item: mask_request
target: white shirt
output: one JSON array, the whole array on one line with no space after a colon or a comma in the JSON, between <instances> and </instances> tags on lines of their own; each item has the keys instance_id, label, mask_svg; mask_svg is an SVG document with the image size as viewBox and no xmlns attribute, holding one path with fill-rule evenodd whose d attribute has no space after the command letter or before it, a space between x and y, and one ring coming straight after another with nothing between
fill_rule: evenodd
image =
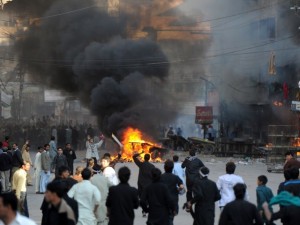
<instances>
[{"instance_id":1,"label":"white shirt","mask_svg":"<svg viewBox=\"0 0 300 225\"><path fill-rule=\"evenodd\" d=\"M93 157L95 157L98 161L99 159L98 148L100 148L103 143L103 140L102 140L97 143L90 143L88 140L86 143L86 147L87 149L86 154L86 158L89 159Z\"/></svg>"},{"instance_id":2,"label":"white shirt","mask_svg":"<svg viewBox=\"0 0 300 225\"><path fill-rule=\"evenodd\" d=\"M34 168L39 171L42 169L41 162L41 153L39 152L38 151L35 157L34 166Z\"/></svg>"},{"instance_id":3,"label":"white shirt","mask_svg":"<svg viewBox=\"0 0 300 225\"><path fill-rule=\"evenodd\" d=\"M110 166L106 167L103 171L103 176L107 178L109 182L113 185L117 185L119 182L119 180L118 180L115 170L111 167Z\"/></svg>"},{"instance_id":4,"label":"white shirt","mask_svg":"<svg viewBox=\"0 0 300 225\"><path fill-rule=\"evenodd\" d=\"M220 191L221 197L221 198L219 201L219 207L223 207L228 203L236 199L235 198L235 197L233 189L234 185L238 183L245 183L242 177L234 174L227 174L220 176L217 182L217 186ZM248 200L248 194L246 193L245 199Z\"/></svg>"},{"instance_id":5,"label":"white shirt","mask_svg":"<svg viewBox=\"0 0 300 225\"><path fill-rule=\"evenodd\" d=\"M78 224L85 225L91 225L96 222L96 218L94 213L94 209L96 205L100 205L101 198L101 194L97 187L92 184L89 180L84 180L81 182L76 184L69 190L68 195L70 198L74 198L77 201L78 205L79 213Z\"/></svg>"},{"instance_id":6,"label":"white shirt","mask_svg":"<svg viewBox=\"0 0 300 225\"><path fill-rule=\"evenodd\" d=\"M8 225L37 225L34 221L26 217L21 215L18 212L15 219L16 220L14 220ZM4 225L5 224L1 221L0 220L0 225Z\"/></svg>"},{"instance_id":7,"label":"white shirt","mask_svg":"<svg viewBox=\"0 0 300 225\"><path fill-rule=\"evenodd\" d=\"M178 176L182 181L185 186L186 179L185 178L185 169L181 167L181 164L183 163L178 162L174 162L174 167L172 172L173 174Z\"/></svg>"}]
</instances>

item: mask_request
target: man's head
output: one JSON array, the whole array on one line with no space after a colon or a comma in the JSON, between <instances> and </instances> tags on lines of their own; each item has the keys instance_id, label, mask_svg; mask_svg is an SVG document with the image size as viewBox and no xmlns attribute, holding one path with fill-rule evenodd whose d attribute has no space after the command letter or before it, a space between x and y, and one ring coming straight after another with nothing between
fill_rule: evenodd
<instances>
[{"instance_id":1,"label":"man's head","mask_svg":"<svg viewBox=\"0 0 300 225\"><path fill-rule=\"evenodd\" d=\"M5 141L7 141L11 138L9 136L5 136Z\"/></svg>"},{"instance_id":2,"label":"man's head","mask_svg":"<svg viewBox=\"0 0 300 225\"><path fill-rule=\"evenodd\" d=\"M288 161L294 157L294 156L293 152L289 151L288 150L285 154L286 161Z\"/></svg>"},{"instance_id":3,"label":"man's head","mask_svg":"<svg viewBox=\"0 0 300 225\"><path fill-rule=\"evenodd\" d=\"M21 167L23 170L28 171L30 170L30 163L26 161L24 161L24 163Z\"/></svg>"},{"instance_id":4,"label":"man's head","mask_svg":"<svg viewBox=\"0 0 300 225\"><path fill-rule=\"evenodd\" d=\"M189 152L190 157L191 156L195 156L196 153L194 149L190 149Z\"/></svg>"},{"instance_id":5,"label":"man's head","mask_svg":"<svg viewBox=\"0 0 300 225\"><path fill-rule=\"evenodd\" d=\"M54 136L53 136L51 136L51 140L53 140L54 142L55 138Z\"/></svg>"},{"instance_id":6,"label":"man's head","mask_svg":"<svg viewBox=\"0 0 300 225\"><path fill-rule=\"evenodd\" d=\"M71 144L70 143L66 143L65 148L70 149L71 149Z\"/></svg>"},{"instance_id":7,"label":"man's head","mask_svg":"<svg viewBox=\"0 0 300 225\"><path fill-rule=\"evenodd\" d=\"M18 206L18 200L15 194L11 192L9 193L4 193L0 194L0 218L1 220L5 220L5 218L11 214L16 214Z\"/></svg>"},{"instance_id":8,"label":"man's head","mask_svg":"<svg viewBox=\"0 0 300 225\"><path fill-rule=\"evenodd\" d=\"M60 200L63 196L65 194L66 184L60 181L53 181L48 184L47 187L45 194L45 200L50 203L54 204L60 201Z\"/></svg>"},{"instance_id":9,"label":"man's head","mask_svg":"<svg viewBox=\"0 0 300 225\"><path fill-rule=\"evenodd\" d=\"M89 158L91 159L88 159L88 167L94 167L95 163L95 160L93 158Z\"/></svg>"},{"instance_id":10,"label":"man's head","mask_svg":"<svg viewBox=\"0 0 300 225\"><path fill-rule=\"evenodd\" d=\"M39 146L38 148L38 152L40 152L40 154L43 150L43 147Z\"/></svg>"},{"instance_id":11,"label":"man's head","mask_svg":"<svg viewBox=\"0 0 300 225\"><path fill-rule=\"evenodd\" d=\"M199 172L200 172L201 177L207 177L210 171L209 170L207 167L203 166L204 167L201 167Z\"/></svg>"},{"instance_id":12,"label":"man's head","mask_svg":"<svg viewBox=\"0 0 300 225\"><path fill-rule=\"evenodd\" d=\"M44 146L44 150L48 151L50 149L50 145L49 144L45 144Z\"/></svg>"},{"instance_id":13,"label":"man's head","mask_svg":"<svg viewBox=\"0 0 300 225\"><path fill-rule=\"evenodd\" d=\"M109 157L110 158L111 157L110 153L106 152L107 153L104 153L103 157Z\"/></svg>"},{"instance_id":14,"label":"man's head","mask_svg":"<svg viewBox=\"0 0 300 225\"><path fill-rule=\"evenodd\" d=\"M121 183L128 183L128 181L130 177L131 172L130 172L129 168L124 166L125 167L121 167L118 172L118 176Z\"/></svg>"},{"instance_id":15,"label":"man's head","mask_svg":"<svg viewBox=\"0 0 300 225\"><path fill-rule=\"evenodd\" d=\"M12 148L14 150L16 150L18 147L19 146L15 143L13 143Z\"/></svg>"},{"instance_id":16,"label":"man's head","mask_svg":"<svg viewBox=\"0 0 300 225\"><path fill-rule=\"evenodd\" d=\"M75 170L75 174L77 175L81 175L81 171L82 172L84 168L81 166L77 166Z\"/></svg>"},{"instance_id":17,"label":"man's head","mask_svg":"<svg viewBox=\"0 0 300 225\"><path fill-rule=\"evenodd\" d=\"M266 185L268 181L267 177L265 175L261 175L259 176L258 176L257 180L257 184L260 185Z\"/></svg>"},{"instance_id":18,"label":"man's head","mask_svg":"<svg viewBox=\"0 0 300 225\"><path fill-rule=\"evenodd\" d=\"M110 157L106 156L104 156L103 158L102 156L101 163L102 168L105 168L109 166L111 160Z\"/></svg>"},{"instance_id":19,"label":"man's head","mask_svg":"<svg viewBox=\"0 0 300 225\"><path fill-rule=\"evenodd\" d=\"M62 178L63 179L67 179L69 177L70 173L69 168L66 166L63 165L59 167L58 170L58 176Z\"/></svg>"},{"instance_id":20,"label":"man's head","mask_svg":"<svg viewBox=\"0 0 300 225\"><path fill-rule=\"evenodd\" d=\"M92 171L90 169L86 168L84 169L83 170L81 173L83 180L89 180L90 179L92 175Z\"/></svg>"},{"instance_id":21,"label":"man's head","mask_svg":"<svg viewBox=\"0 0 300 225\"><path fill-rule=\"evenodd\" d=\"M229 174L234 174L236 167L235 163L233 162L228 162L226 165L226 173Z\"/></svg>"},{"instance_id":22,"label":"man's head","mask_svg":"<svg viewBox=\"0 0 300 225\"><path fill-rule=\"evenodd\" d=\"M178 155L174 155L173 157L173 161L176 162L178 162L179 158Z\"/></svg>"},{"instance_id":23,"label":"man's head","mask_svg":"<svg viewBox=\"0 0 300 225\"><path fill-rule=\"evenodd\" d=\"M62 155L63 153L63 149L60 147L57 149L58 155Z\"/></svg>"},{"instance_id":24,"label":"man's head","mask_svg":"<svg viewBox=\"0 0 300 225\"><path fill-rule=\"evenodd\" d=\"M174 163L170 160L169 159L165 161L164 165L164 169L166 173L172 173L172 171L174 167Z\"/></svg>"},{"instance_id":25,"label":"man's head","mask_svg":"<svg viewBox=\"0 0 300 225\"><path fill-rule=\"evenodd\" d=\"M30 149L30 144L27 144L25 148L25 149L28 153Z\"/></svg>"},{"instance_id":26,"label":"man's head","mask_svg":"<svg viewBox=\"0 0 300 225\"><path fill-rule=\"evenodd\" d=\"M144 161L148 162L150 159L150 153L149 155L148 153L144 155Z\"/></svg>"},{"instance_id":27,"label":"man's head","mask_svg":"<svg viewBox=\"0 0 300 225\"><path fill-rule=\"evenodd\" d=\"M161 176L161 172L160 169L156 168L152 168L154 169L151 169L151 173L152 181L159 181Z\"/></svg>"},{"instance_id":28,"label":"man's head","mask_svg":"<svg viewBox=\"0 0 300 225\"><path fill-rule=\"evenodd\" d=\"M244 199L244 198L246 191L246 185L242 183L237 183L233 188L236 199Z\"/></svg>"}]
</instances>

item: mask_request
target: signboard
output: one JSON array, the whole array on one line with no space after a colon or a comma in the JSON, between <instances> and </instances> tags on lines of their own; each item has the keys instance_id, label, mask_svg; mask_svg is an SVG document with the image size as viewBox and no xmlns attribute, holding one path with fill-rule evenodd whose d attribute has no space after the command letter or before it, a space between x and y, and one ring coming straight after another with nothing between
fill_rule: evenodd
<instances>
[{"instance_id":1,"label":"signboard","mask_svg":"<svg viewBox=\"0 0 300 225\"><path fill-rule=\"evenodd\" d=\"M44 101L47 102L56 102L63 101L67 98L66 97L61 91L57 90L44 90Z\"/></svg>"},{"instance_id":2,"label":"signboard","mask_svg":"<svg viewBox=\"0 0 300 225\"><path fill-rule=\"evenodd\" d=\"M300 111L300 101L292 101L291 108L292 111Z\"/></svg>"},{"instance_id":3,"label":"signboard","mask_svg":"<svg viewBox=\"0 0 300 225\"><path fill-rule=\"evenodd\" d=\"M203 124L201 125L210 124L213 122L213 108L210 106L196 106L196 114L195 123L198 124Z\"/></svg>"}]
</instances>

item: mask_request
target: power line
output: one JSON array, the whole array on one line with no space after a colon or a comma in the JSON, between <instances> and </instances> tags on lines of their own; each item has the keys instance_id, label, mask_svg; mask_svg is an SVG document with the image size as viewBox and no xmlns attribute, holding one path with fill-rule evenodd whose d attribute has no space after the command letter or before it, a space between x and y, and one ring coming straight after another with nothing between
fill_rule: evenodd
<instances>
[{"instance_id":1,"label":"power line","mask_svg":"<svg viewBox=\"0 0 300 225\"><path fill-rule=\"evenodd\" d=\"M36 19L44 20L49 19L56 17L57 17L70 14L76 13L87 10L92 8L99 7L99 6L95 4L96 5L93 5L85 7L80 8L73 10L68 11L61 13L51 15L35 18Z\"/></svg>"}]
</instances>

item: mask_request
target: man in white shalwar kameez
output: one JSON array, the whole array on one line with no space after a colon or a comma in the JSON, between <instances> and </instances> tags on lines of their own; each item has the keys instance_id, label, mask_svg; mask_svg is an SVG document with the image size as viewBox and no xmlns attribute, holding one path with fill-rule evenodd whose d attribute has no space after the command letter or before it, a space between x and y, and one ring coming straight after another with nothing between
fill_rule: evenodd
<instances>
[{"instance_id":1,"label":"man in white shalwar kameez","mask_svg":"<svg viewBox=\"0 0 300 225\"><path fill-rule=\"evenodd\" d=\"M41 176L40 174L42 169L41 160L41 153L43 150L43 148L42 147L38 147L38 152L36 154L34 164L34 168L35 172L34 170L35 180L35 192L38 193L39 193L40 189L40 176Z\"/></svg>"},{"instance_id":2,"label":"man in white shalwar kameez","mask_svg":"<svg viewBox=\"0 0 300 225\"><path fill-rule=\"evenodd\" d=\"M101 194L97 187L91 183L90 179L92 174L90 169L86 168L82 171L82 175L83 181L81 182L76 184L69 190L68 195L70 198L74 198L77 202L78 204L79 216L77 225L96 225L97 223L96 213L101 201Z\"/></svg>"}]
</instances>

